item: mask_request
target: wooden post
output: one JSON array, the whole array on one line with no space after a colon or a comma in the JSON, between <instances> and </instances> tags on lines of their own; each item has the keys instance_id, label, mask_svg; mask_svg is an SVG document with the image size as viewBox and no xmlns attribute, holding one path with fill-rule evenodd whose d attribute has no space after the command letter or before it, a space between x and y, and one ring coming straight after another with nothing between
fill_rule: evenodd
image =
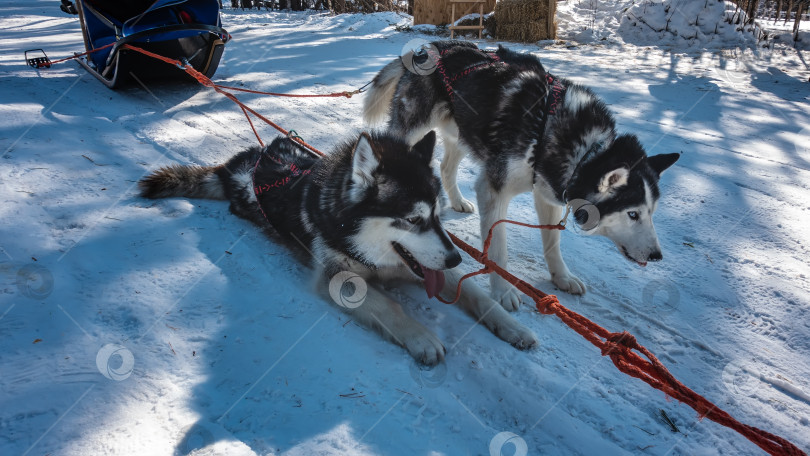
<instances>
[{"instance_id":1,"label":"wooden post","mask_svg":"<svg viewBox=\"0 0 810 456\"><path fill-rule=\"evenodd\" d=\"M450 38L453 39L456 30L478 30L478 38L482 39L482 33L484 28L483 23L483 10L486 0L450 0L451 4L451 19L449 28L451 32ZM461 4L470 4L474 5L465 11L464 15L468 14L476 5L480 7L478 9L479 19L479 26L458 26L454 25L456 21L456 3Z\"/></svg>"},{"instance_id":2,"label":"wooden post","mask_svg":"<svg viewBox=\"0 0 810 456\"><path fill-rule=\"evenodd\" d=\"M451 32L450 36L451 40L454 39L454 35L455 29L453 26L455 23L455 12L456 2L452 2L451 5L451 20L450 24L451 26L450 28Z\"/></svg>"}]
</instances>

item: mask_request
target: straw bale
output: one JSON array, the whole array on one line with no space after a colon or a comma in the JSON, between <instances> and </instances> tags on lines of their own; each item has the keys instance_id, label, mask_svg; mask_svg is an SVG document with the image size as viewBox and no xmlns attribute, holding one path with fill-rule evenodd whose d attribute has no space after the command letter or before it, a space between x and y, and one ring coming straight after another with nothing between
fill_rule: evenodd
<instances>
[{"instance_id":1,"label":"straw bale","mask_svg":"<svg viewBox=\"0 0 810 456\"><path fill-rule=\"evenodd\" d=\"M497 3L495 11L496 35L498 39L511 41L532 42L549 39L555 39L557 24L554 18L556 11L556 2L552 0L502 0Z\"/></svg>"},{"instance_id":2,"label":"straw bale","mask_svg":"<svg viewBox=\"0 0 810 456\"><path fill-rule=\"evenodd\" d=\"M549 2L542 0L500 0L497 4L495 9L496 21L500 23L521 23L540 20L546 18L548 14L548 8Z\"/></svg>"}]
</instances>

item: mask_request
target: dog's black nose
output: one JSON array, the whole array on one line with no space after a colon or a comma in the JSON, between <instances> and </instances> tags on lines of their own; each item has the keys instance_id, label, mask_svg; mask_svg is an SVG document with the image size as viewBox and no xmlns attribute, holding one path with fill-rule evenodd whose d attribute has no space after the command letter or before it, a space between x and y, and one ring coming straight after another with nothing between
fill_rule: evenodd
<instances>
[{"instance_id":1,"label":"dog's black nose","mask_svg":"<svg viewBox=\"0 0 810 456\"><path fill-rule=\"evenodd\" d=\"M445 265L447 269L453 268L460 264L462 260L461 256L458 251L454 250L447 258L446 256Z\"/></svg>"},{"instance_id":2,"label":"dog's black nose","mask_svg":"<svg viewBox=\"0 0 810 456\"><path fill-rule=\"evenodd\" d=\"M649 255L648 260L649 261L661 261L663 258L661 251L654 251Z\"/></svg>"}]
</instances>

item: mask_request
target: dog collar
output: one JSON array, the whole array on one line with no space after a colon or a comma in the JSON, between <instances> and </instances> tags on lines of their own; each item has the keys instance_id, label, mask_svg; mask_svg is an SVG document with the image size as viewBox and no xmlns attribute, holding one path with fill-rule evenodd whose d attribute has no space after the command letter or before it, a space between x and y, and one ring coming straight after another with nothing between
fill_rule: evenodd
<instances>
[{"instance_id":1,"label":"dog collar","mask_svg":"<svg viewBox=\"0 0 810 456\"><path fill-rule=\"evenodd\" d=\"M579 175L580 170L583 164L589 161L595 154L603 149L604 144L600 141L593 144L580 159L577 164L567 183L566 187L563 192L563 200L566 204L570 201L567 199L569 191L574 182Z\"/></svg>"},{"instance_id":2,"label":"dog collar","mask_svg":"<svg viewBox=\"0 0 810 456\"><path fill-rule=\"evenodd\" d=\"M565 214L559 224L563 226L568 222L568 214L573 213L576 221L576 214L583 208L588 215L588 220L591 220L592 215L596 214L596 223L589 226L581 225L578 221L576 222L580 227L586 231L591 231L599 225L599 210L589 201L577 198L572 199L568 199L568 192L576 179L579 175L579 170L583 164L592 158L592 156L602 149L603 144L600 140L592 145L579 160L562 194L562 199L565 204ZM585 223L588 224L587 220Z\"/></svg>"}]
</instances>

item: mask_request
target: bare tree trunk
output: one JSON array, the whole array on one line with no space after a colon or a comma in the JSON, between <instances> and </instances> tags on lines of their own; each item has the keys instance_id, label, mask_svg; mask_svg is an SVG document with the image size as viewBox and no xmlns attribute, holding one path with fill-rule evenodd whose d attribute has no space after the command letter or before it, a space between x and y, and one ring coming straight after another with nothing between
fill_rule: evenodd
<instances>
[{"instance_id":1,"label":"bare tree trunk","mask_svg":"<svg viewBox=\"0 0 810 456\"><path fill-rule=\"evenodd\" d=\"M800 3L797 9L793 30L794 38L793 36L794 42L799 41L799 33L800 27L801 17L805 9L808 5L805 3Z\"/></svg>"},{"instance_id":2,"label":"bare tree trunk","mask_svg":"<svg viewBox=\"0 0 810 456\"><path fill-rule=\"evenodd\" d=\"M749 0L748 7L746 12L748 16L747 24L753 24L756 17L759 0Z\"/></svg>"},{"instance_id":3,"label":"bare tree trunk","mask_svg":"<svg viewBox=\"0 0 810 456\"><path fill-rule=\"evenodd\" d=\"M786 16L784 24L787 24L790 18L790 14L793 9L794 4L794 0L790 0L788 4L788 7L786 11Z\"/></svg>"}]
</instances>

